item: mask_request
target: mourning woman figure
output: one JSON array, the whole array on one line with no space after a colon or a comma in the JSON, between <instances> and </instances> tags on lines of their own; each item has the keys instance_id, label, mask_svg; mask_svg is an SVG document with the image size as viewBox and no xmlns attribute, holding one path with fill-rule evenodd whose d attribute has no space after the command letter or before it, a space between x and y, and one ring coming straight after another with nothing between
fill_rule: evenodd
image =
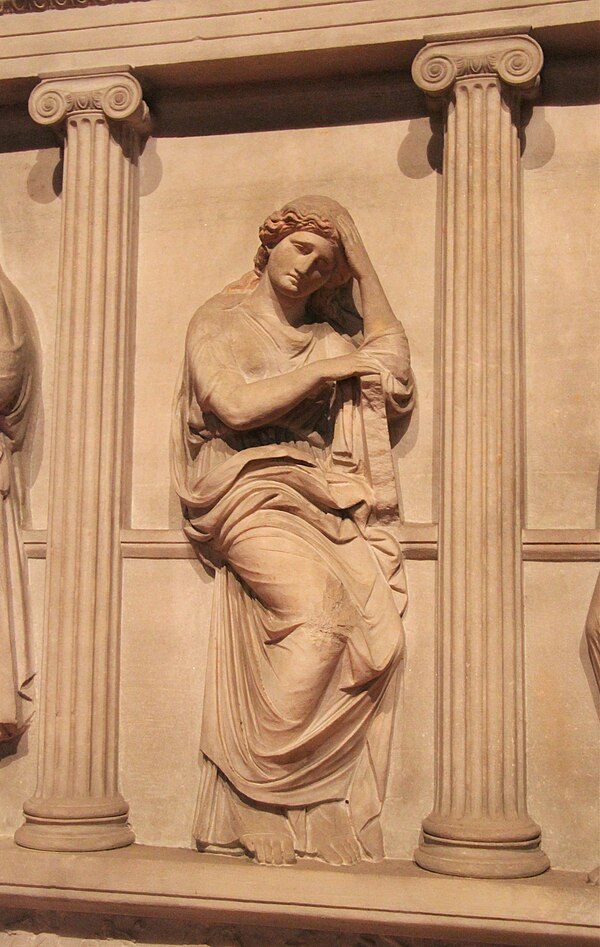
<instances>
[{"instance_id":1,"label":"mourning woman figure","mask_svg":"<svg viewBox=\"0 0 600 947\"><path fill-rule=\"evenodd\" d=\"M253 271L202 305L188 328L182 383L175 404L172 445L173 478L183 507L185 530L203 562L216 572L201 738L201 776L194 834L201 851L246 853L261 863L291 863L299 855L311 855L337 865L384 857L379 818L385 791L396 674L402 652L403 575L399 547L374 519L360 399L360 376L379 376L389 412L403 413L411 409L412 392L407 339L387 300L352 218L338 203L324 197L304 197L287 204L263 223ZM353 280L359 285L361 318L352 300Z\"/></svg>"},{"instance_id":2,"label":"mourning woman figure","mask_svg":"<svg viewBox=\"0 0 600 947\"><path fill-rule=\"evenodd\" d=\"M0 268L0 744L11 744L27 727L31 697L26 693L32 677L31 644L29 630L26 566L20 531L19 473L15 455L23 446L31 412L34 359L34 343L23 299Z\"/></svg>"}]
</instances>

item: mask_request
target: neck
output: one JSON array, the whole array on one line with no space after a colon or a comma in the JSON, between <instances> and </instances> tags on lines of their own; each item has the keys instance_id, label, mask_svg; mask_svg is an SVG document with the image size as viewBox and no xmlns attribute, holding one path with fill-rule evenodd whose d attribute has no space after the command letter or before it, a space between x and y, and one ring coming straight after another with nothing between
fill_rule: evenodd
<instances>
[{"instance_id":1,"label":"neck","mask_svg":"<svg viewBox=\"0 0 600 947\"><path fill-rule=\"evenodd\" d=\"M258 284L252 295L254 307L257 313L275 317L282 322L296 327L304 323L305 316L306 300L293 299L276 292L266 272L261 276Z\"/></svg>"}]
</instances>

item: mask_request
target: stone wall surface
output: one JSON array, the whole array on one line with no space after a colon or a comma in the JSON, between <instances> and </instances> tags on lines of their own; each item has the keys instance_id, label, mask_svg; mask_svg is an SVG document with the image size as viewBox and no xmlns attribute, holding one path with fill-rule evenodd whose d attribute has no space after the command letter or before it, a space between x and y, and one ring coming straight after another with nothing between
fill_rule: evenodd
<instances>
[{"instance_id":1,"label":"stone wall surface","mask_svg":"<svg viewBox=\"0 0 600 947\"><path fill-rule=\"evenodd\" d=\"M592 528L598 525L598 421L590 406L598 402L600 345L600 325L597 317L599 258L597 227L600 199L597 186L600 173L600 110L597 104L551 105L536 107L526 132L526 148L524 155L525 351L526 362L527 526L541 528Z\"/></svg>"}]
</instances>

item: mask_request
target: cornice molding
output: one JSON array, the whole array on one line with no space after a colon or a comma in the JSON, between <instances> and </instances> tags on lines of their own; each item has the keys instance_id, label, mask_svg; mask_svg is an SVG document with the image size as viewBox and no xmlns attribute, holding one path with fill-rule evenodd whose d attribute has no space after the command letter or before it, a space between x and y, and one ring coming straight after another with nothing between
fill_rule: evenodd
<instances>
[{"instance_id":1,"label":"cornice molding","mask_svg":"<svg viewBox=\"0 0 600 947\"><path fill-rule=\"evenodd\" d=\"M539 82L539 76L543 63L543 53L538 43L528 35L508 35L465 39L434 41L429 43L419 52L414 61L412 71L414 81L428 96L437 97L449 94L458 79L471 77L496 76L507 85L521 91L529 91L535 88Z\"/></svg>"},{"instance_id":2,"label":"cornice molding","mask_svg":"<svg viewBox=\"0 0 600 947\"><path fill-rule=\"evenodd\" d=\"M85 8L95 6L105 6L118 3L141 2L147 2L147 0L0 0L0 16L7 14L11 14L41 12L52 10L59 10Z\"/></svg>"}]
</instances>

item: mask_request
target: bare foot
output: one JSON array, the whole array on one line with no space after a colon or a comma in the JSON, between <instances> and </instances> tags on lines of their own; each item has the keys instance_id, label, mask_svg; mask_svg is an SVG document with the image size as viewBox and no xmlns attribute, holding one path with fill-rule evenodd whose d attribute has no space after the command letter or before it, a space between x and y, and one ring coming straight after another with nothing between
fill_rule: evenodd
<instances>
[{"instance_id":1,"label":"bare foot","mask_svg":"<svg viewBox=\"0 0 600 947\"><path fill-rule=\"evenodd\" d=\"M292 838L288 835L278 835L262 833L250 833L240 836L240 842L249 853L253 855L257 863L274 865L293 864L296 860Z\"/></svg>"},{"instance_id":2,"label":"bare foot","mask_svg":"<svg viewBox=\"0 0 600 947\"><path fill-rule=\"evenodd\" d=\"M347 807L344 801L336 801L321 804L310 810L308 815L310 850L327 863L335 865L349 865L362 860L362 853L353 831L350 821Z\"/></svg>"}]
</instances>

